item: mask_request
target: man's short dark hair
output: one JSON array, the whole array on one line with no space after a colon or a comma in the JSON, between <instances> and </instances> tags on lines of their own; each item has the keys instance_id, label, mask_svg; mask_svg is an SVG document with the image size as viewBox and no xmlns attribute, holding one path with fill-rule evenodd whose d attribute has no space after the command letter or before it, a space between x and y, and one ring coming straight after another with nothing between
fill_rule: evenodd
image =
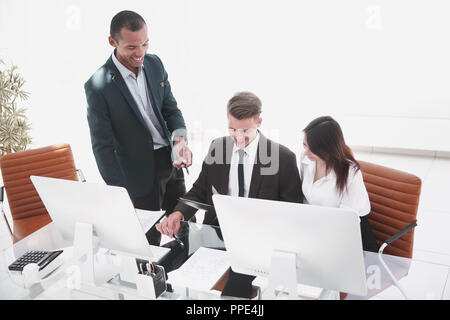
<instances>
[{"instance_id":1,"label":"man's short dark hair","mask_svg":"<svg viewBox=\"0 0 450 320\"><path fill-rule=\"evenodd\" d=\"M118 40L118 36L122 28L125 28L131 31L137 31L141 29L146 24L143 18L137 13L129 10L125 10L118 13L113 17L111 22L110 29L110 36L117 41Z\"/></svg>"},{"instance_id":2,"label":"man's short dark hair","mask_svg":"<svg viewBox=\"0 0 450 320\"><path fill-rule=\"evenodd\" d=\"M254 94L250 92L237 92L229 101L227 107L228 113L238 120L245 119L253 117L258 118L261 112L262 103L260 99Z\"/></svg>"}]
</instances>

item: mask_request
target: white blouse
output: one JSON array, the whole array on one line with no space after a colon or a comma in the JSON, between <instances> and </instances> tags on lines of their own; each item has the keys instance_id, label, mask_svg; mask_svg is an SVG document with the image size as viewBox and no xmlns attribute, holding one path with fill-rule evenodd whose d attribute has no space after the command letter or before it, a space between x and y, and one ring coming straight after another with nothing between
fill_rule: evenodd
<instances>
[{"instance_id":1,"label":"white blouse","mask_svg":"<svg viewBox=\"0 0 450 320\"><path fill-rule=\"evenodd\" d=\"M347 186L341 195L336 188L336 175L333 169L329 174L314 182L316 166L316 162L311 160L302 153L300 160L299 170L302 181L302 189L304 196L304 203L315 205L341 208L352 209L362 217L370 213L370 204L367 191L364 184L362 174L360 170L356 171L355 167L351 167L347 181Z\"/></svg>"}]
</instances>

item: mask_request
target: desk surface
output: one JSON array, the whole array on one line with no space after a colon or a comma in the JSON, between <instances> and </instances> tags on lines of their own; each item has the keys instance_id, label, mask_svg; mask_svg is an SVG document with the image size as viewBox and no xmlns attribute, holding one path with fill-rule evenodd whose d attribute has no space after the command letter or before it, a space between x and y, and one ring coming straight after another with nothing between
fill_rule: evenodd
<instances>
[{"instance_id":1,"label":"desk surface","mask_svg":"<svg viewBox=\"0 0 450 320\"><path fill-rule=\"evenodd\" d=\"M0 299L113 299L124 298L139 299L135 291L124 289L121 293L112 287L104 286L100 288L71 286L70 276L73 271L68 267L62 267L40 286L31 290L24 287L21 277L12 275L7 268L10 263L28 250L53 250L61 248L71 247L71 243L63 240L53 225L49 224L22 240L2 251L0 259ZM447 285L450 270L450 266L387 255L383 255L383 260L390 269L409 299L442 299ZM168 273L177 269L201 247L225 250L223 239L219 229L211 226L187 222L183 222L179 235L180 240L184 243L184 249L179 248L174 241L166 241L163 246L172 248L171 253L160 261ZM364 252L369 293L366 297L348 295L345 299L404 299L400 290L394 286L392 280L380 260L377 254L369 252ZM185 291L181 295L178 291L177 294L166 293L162 298L169 299L179 299L188 298ZM217 295L205 293L196 297L216 299ZM70 255L70 249L65 253Z\"/></svg>"}]
</instances>

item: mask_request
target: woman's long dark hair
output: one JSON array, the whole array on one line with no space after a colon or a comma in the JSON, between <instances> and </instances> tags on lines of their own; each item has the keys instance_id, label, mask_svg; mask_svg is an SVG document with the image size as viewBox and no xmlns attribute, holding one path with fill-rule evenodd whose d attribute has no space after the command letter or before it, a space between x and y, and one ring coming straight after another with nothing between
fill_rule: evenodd
<instances>
[{"instance_id":1,"label":"woman's long dark hair","mask_svg":"<svg viewBox=\"0 0 450 320\"><path fill-rule=\"evenodd\" d=\"M311 152L325 161L327 172L330 167L335 171L337 179L336 184L336 188L341 195L344 192L349 174L350 167L353 166L357 171L361 168L355 159L351 150L345 143L342 131L339 124L330 116L323 116L311 121L303 131L304 131L307 143Z\"/></svg>"}]
</instances>

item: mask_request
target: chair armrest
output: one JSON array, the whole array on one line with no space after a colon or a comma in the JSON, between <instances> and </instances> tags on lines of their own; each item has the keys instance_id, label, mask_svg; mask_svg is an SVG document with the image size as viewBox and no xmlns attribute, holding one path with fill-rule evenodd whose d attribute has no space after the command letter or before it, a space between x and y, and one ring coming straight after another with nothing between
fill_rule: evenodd
<instances>
[{"instance_id":1,"label":"chair armrest","mask_svg":"<svg viewBox=\"0 0 450 320\"><path fill-rule=\"evenodd\" d=\"M384 241L383 245L380 247L379 252L380 253L382 253L385 248L393 242L417 226L417 220L412 223L392 236L388 239Z\"/></svg>"},{"instance_id":2,"label":"chair armrest","mask_svg":"<svg viewBox=\"0 0 450 320\"><path fill-rule=\"evenodd\" d=\"M82 182L86 182L86 180L83 173L81 169L76 169L78 176L81 181Z\"/></svg>"},{"instance_id":3,"label":"chair armrest","mask_svg":"<svg viewBox=\"0 0 450 320\"><path fill-rule=\"evenodd\" d=\"M415 221L409 225L385 241L388 245L390 244L397 239L405 234L412 229L417 226L417 221Z\"/></svg>"}]
</instances>

